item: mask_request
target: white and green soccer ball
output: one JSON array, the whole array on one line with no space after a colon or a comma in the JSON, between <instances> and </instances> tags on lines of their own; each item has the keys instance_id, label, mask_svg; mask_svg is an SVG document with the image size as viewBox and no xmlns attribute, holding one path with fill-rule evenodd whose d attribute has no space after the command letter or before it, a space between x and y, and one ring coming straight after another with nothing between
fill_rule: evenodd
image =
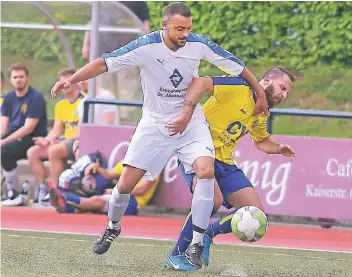
<instances>
[{"instance_id":1,"label":"white and green soccer ball","mask_svg":"<svg viewBox=\"0 0 352 277\"><path fill-rule=\"evenodd\" d=\"M235 236L242 241L247 242L255 242L259 240L264 236L266 232L268 227L268 223L267 218L263 211L257 207L251 206L244 206L236 211L232 218L231 223L232 231Z\"/></svg>"}]
</instances>

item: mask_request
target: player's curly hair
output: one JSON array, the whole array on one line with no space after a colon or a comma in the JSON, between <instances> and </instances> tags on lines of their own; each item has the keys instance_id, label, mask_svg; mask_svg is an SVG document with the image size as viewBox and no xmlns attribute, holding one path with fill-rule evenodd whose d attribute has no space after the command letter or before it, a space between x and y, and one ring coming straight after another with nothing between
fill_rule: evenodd
<instances>
[{"instance_id":1,"label":"player's curly hair","mask_svg":"<svg viewBox=\"0 0 352 277\"><path fill-rule=\"evenodd\" d=\"M275 66L266 70L263 75L262 79L270 75L275 76L283 76L281 75L286 74L291 80L293 83L296 79L296 77L288 70L285 67L281 66Z\"/></svg>"},{"instance_id":2,"label":"player's curly hair","mask_svg":"<svg viewBox=\"0 0 352 277\"><path fill-rule=\"evenodd\" d=\"M180 15L186 17L191 17L192 15L191 11L188 6L183 3L179 2L173 2L175 3L171 3L164 9L163 14L163 18L176 15Z\"/></svg>"}]
</instances>

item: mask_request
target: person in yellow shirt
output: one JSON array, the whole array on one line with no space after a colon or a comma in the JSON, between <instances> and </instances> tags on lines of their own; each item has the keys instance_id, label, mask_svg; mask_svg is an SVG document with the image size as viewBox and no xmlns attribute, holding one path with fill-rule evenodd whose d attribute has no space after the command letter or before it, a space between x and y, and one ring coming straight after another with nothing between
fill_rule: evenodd
<instances>
[{"instance_id":1,"label":"person in yellow shirt","mask_svg":"<svg viewBox=\"0 0 352 277\"><path fill-rule=\"evenodd\" d=\"M47 176L47 172L45 167L43 161L47 159L49 160L50 173L52 178L52 186L57 187L58 178L61 173L67 166L67 160L76 160L72 148L74 141L79 138L78 127L78 107L80 102L84 96L80 91L77 84L62 90L63 96L55 106L55 119L53 128L46 137L34 137L35 145L30 148L27 152L27 157L30 163L32 171L39 186L40 195L47 194L44 200L48 200L49 196L45 183ZM59 73L60 80L65 80L74 74L77 70L68 68L63 68Z\"/></svg>"},{"instance_id":2,"label":"person in yellow shirt","mask_svg":"<svg viewBox=\"0 0 352 277\"><path fill-rule=\"evenodd\" d=\"M72 193L66 193L61 191L59 194L59 202L61 207L60 211L68 213L73 213L77 210L83 212L98 212L107 213L109 201L112 193L112 189L105 189L105 194L93 196L88 198L82 197ZM138 215L139 211L143 209L153 197L157 187L160 182L160 175L154 181L145 174L145 178L140 180L132 192L129 204L124 214L127 215ZM120 161L113 169L107 170L96 163L90 164L85 170L85 176L98 174L108 180L118 180L121 175L123 166L123 161Z\"/></svg>"},{"instance_id":3,"label":"person in yellow shirt","mask_svg":"<svg viewBox=\"0 0 352 277\"><path fill-rule=\"evenodd\" d=\"M205 77L193 79L187 91L182 114L173 122L169 126L170 131L174 133L182 132L186 128L195 105L206 91L212 94L203 106L203 110L209 124L215 148L215 185L214 214L222 205L229 209L233 207L238 208L245 206L255 206L264 210L259 197L250 181L235 164L233 154L237 145L243 136L249 133L255 146L260 150L269 154L279 154L292 159L295 155L294 151L289 145L277 143L267 131L267 116L255 114L256 97L252 89L244 79L239 77L225 76L221 77ZM267 70L259 83L263 88L270 108L274 107L286 99L292 89L295 78L288 70L280 66L275 66ZM190 213L187 217L175 247L166 259L166 264L176 270L192 271L199 269L184 259L184 252L192 239L192 217ZM209 225L205 233L202 260L205 265L209 265L209 252L213 237L217 235L231 232L231 220L236 209L232 209L219 220ZM194 173L186 174L182 164L178 165L184 179L192 193L196 185L196 179ZM194 95L194 99L190 99L190 95Z\"/></svg>"}]
</instances>

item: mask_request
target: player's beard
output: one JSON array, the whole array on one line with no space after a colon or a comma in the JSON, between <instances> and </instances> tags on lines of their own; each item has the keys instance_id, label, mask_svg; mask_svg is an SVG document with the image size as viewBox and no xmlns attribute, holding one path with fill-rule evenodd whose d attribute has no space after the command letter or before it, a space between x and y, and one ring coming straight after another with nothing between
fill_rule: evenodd
<instances>
[{"instance_id":1,"label":"player's beard","mask_svg":"<svg viewBox=\"0 0 352 277\"><path fill-rule=\"evenodd\" d=\"M25 82L21 84L21 83L18 85L16 85L16 90L22 92L24 92L25 88L26 89L28 82L27 81Z\"/></svg>"},{"instance_id":2,"label":"player's beard","mask_svg":"<svg viewBox=\"0 0 352 277\"><path fill-rule=\"evenodd\" d=\"M181 38L177 38L176 40L171 37L168 31L167 30L167 35L170 41L176 49L178 49L184 46L185 46L186 41L185 42L181 42L180 39ZM186 38L184 39L186 40Z\"/></svg>"},{"instance_id":3,"label":"player's beard","mask_svg":"<svg viewBox=\"0 0 352 277\"><path fill-rule=\"evenodd\" d=\"M264 89L266 94L267 101L270 109L271 108L272 108L276 106L277 104L277 102L275 98L273 97L274 93L274 88L272 84L271 84L266 88Z\"/></svg>"}]
</instances>

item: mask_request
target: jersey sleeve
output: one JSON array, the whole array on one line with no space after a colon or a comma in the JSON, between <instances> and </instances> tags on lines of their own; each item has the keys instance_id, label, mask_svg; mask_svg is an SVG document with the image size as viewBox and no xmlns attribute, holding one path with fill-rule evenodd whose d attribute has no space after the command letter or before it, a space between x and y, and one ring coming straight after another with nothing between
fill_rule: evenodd
<instances>
[{"instance_id":1,"label":"jersey sleeve","mask_svg":"<svg viewBox=\"0 0 352 277\"><path fill-rule=\"evenodd\" d=\"M253 130L249 131L251 137L253 141L258 142L260 142L269 137L270 135L267 130L267 121L268 117L266 116L259 116L259 120L258 125L251 129Z\"/></svg>"},{"instance_id":2,"label":"jersey sleeve","mask_svg":"<svg viewBox=\"0 0 352 277\"><path fill-rule=\"evenodd\" d=\"M222 76L220 77L212 77L213 83L213 95L219 104L220 103L224 103L235 97L239 97L242 96L247 93L250 89L248 84L244 79L240 77Z\"/></svg>"},{"instance_id":3,"label":"jersey sleeve","mask_svg":"<svg viewBox=\"0 0 352 277\"><path fill-rule=\"evenodd\" d=\"M203 59L211 63L216 66L223 71L229 74L238 76L243 70L246 64L240 59L218 45L209 39L205 37L205 38L201 39L205 42L203 45L204 53Z\"/></svg>"},{"instance_id":4,"label":"jersey sleeve","mask_svg":"<svg viewBox=\"0 0 352 277\"><path fill-rule=\"evenodd\" d=\"M123 165L123 161L120 161L113 169L116 174L120 176L122 173Z\"/></svg>"},{"instance_id":5,"label":"jersey sleeve","mask_svg":"<svg viewBox=\"0 0 352 277\"><path fill-rule=\"evenodd\" d=\"M132 41L126 45L109 53L105 53L101 56L104 58L108 73L109 72L114 72L120 70L124 68L136 66L141 66L143 62L143 55L142 53L144 48L142 44L140 43L139 39L137 39Z\"/></svg>"}]
</instances>

